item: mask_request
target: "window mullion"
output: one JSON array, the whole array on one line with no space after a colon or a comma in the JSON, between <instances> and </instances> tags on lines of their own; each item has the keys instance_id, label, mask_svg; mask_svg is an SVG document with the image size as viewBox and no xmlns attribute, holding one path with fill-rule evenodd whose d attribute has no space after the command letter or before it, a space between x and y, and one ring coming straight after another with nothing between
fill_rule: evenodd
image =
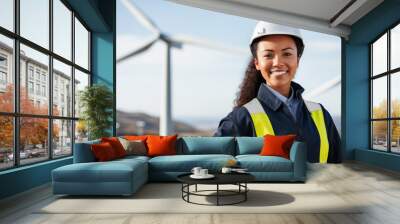
<instances>
[{"instance_id":1,"label":"window mullion","mask_svg":"<svg viewBox=\"0 0 400 224\"><path fill-rule=\"evenodd\" d=\"M372 45L373 44L369 45L369 86L369 127L369 149L373 149L373 143L374 139L373 132L373 120L372 122L373 116L373 109L372 111L373 100L372 96L373 86L372 81L373 83L372 75L372 71L373 71L372 67L373 65L372 61L373 49Z\"/></svg>"},{"instance_id":2,"label":"window mullion","mask_svg":"<svg viewBox=\"0 0 400 224\"><path fill-rule=\"evenodd\" d=\"M388 118L392 118L391 113L391 73L387 74L387 85L388 93L387 91L388 103L387 107L388 113ZM387 71L391 70L390 69L390 29L387 33ZM388 152L391 152L391 142L392 144L391 135L391 125L392 121L390 120L389 119L387 123L388 141Z\"/></svg>"},{"instance_id":3,"label":"window mullion","mask_svg":"<svg viewBox=\"0 0 400 224\"><path fill-rule=\"evenodd\" d=\"M371 118L370 127L370 147L372 150L374 146L373 143L374 139L373 132L373 123L372 119L374 118L373 115L373 92L374 88L373 81L375 79L372 79L373 75L373 46L371 43L370 48L370 59L369 57L370 63L370 100L370 108L369 106L370 112L370 120Z\"/></svg>"},{"instance_id":4,"label":"window mullion","mask_svg":"<svg viewBox=\"0 0 400 224\"><path fill-rule=\"evenodd\" d=\"M72 93L71 96L72 100L71 111L71 117L76 118L75 115L75 23L74 19L75 17L75 13L76 12L72 11L71 18L72 27L71 31L71 37L72 35L71 42L71 47L72 45L71 52L71 57L73 66L71 66L71 81L72 79L71 85L71 89ZM75 136L75 131L76 121L72 121L71 140L71 145L72 155L74 154Z\"/></svg>"},{"instance_id":5,"label":"window mullion","mask_svg":"<svg viewBox=\"0 0 400 224\"><path fill-rule=\"evenodd\" d=\"M49 83L48 87L49 95L48 93L49 101L48 99L49 108L48 112L50 117L48 121L48 145L49 159L53 159L53 118L52 120L53 112L53 59L52 55L49 55L49 62L48 79L48 83ZM49 48L50 52L53 52L53 0L49 0Z\"/></svg>"},{"instance_id":6,"label":"window mullion","mask_svg":"<svg viewBox=\"0 0 400 224\"><path fill-rule=\"evenodd\" d=\"M14 41L14 79L14 112L19 115L20 109L20 104L19 106L20 96L20 43L18 38L15 38ZM19 147L20 143L19 139L20 133L20 118L15 116L14 117L14 136L13 134L14 142L14 166L19 166L20 162ZM20 0L14 0L14 30L18 36L20 32Z\"/></svg>"}]
</instances>

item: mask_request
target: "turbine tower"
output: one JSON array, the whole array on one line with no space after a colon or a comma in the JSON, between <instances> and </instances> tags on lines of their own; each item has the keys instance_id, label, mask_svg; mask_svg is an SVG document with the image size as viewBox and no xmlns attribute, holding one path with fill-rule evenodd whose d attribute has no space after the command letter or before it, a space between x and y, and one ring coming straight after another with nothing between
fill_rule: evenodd
<instances>
[{"instance_id":1,"label":"turbine tower","mask_svg":"<svg viewBox=\"0 0 400 224\"><path fill-rule=\"evenodd\" d=\"M230 53L239 54L248 54L248 50L246 49L230 47L225 47L224 44L210 42L210 41L188 36L168 36L157 27L156 24L129 0L121 0L121 1L128 11L132 15L147 29L153 34L151 38L142 45L133 50L127 54L117 59L117 63L120 63L126 60L146 51L158 41L165 43L165 57L164 74L162 80L163 85L162 94L162 103L160 115L160 126L159 135L169 135L174 133L174 129L172 119L172 114L171 110L172 106L171 93L171 47L181 49L184 44L198 45L202 47L214 49Z\"/></svg>"}]
</instances>

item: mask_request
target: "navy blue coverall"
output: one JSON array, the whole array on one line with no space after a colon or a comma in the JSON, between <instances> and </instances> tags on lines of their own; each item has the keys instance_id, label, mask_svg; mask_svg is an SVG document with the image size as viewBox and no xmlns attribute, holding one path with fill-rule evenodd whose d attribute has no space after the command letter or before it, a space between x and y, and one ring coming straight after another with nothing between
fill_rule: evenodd
<instances>
[{"instance_id":1,"label":"navy blue coverall","mask_svg":"<svg viewBox=\"0 0 400 224\"><path fill-rule=\"evenodd\" d=\"M314 163L319 162L320 148L320 138L316 127L307 108L301 95L304 90L300 85L294 82L291 82L291 86L294 93L294 97L298 97L300 101L295 120L287 105L284 103L276 96L264 85L260 85L257 97L261 104L264 110L268 115L275 133L275 135L280 135L295 134L297 141L305 142L307 146L307 157L308 161ZM247 109L244 106L236 108L220 121L218 129L214 136L256 136L255 129L250 115ZM340 163L342 159L341 148L341 142L340 137L331 116L327 110L321 105L323 111L329 144L328 163Z\"/></svg>"}]
</instances>

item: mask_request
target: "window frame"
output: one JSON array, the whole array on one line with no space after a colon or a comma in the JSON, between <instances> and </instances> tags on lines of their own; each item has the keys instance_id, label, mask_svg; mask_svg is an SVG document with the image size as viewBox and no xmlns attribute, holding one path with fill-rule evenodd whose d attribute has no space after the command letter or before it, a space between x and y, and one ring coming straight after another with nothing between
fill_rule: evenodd
<instances>
[{"instance_id":1,"label":"window frame","mask_svg":"<svg viewBox=\"0 0 400 224\"><path fill-rule=\"evenodd\" d=\"M7 83L7 81L8 77L6 72L0 69L0 85L6 85Z\"/></svg>"},{"instance_id":2,"label":"window frame","mask_svg":"<svg viewBox=\"0 0 400 224\"><path fill-rule=\"evenodd\" d=\"M384 32L379 35L368 44L369 50L369 113L369 150L384 152L398 155L400 152L392 152L392 137L391 133L392 129L391 125L392 121L400 120L400 117L392 117L392 102L391 93L392 89L391 82L392 76L399 72L400 72L400 67L391 69L391 50L392 52L391 43L391 30L397 26L400 26L400 20L388 27ZM387 95L387 103L386 107L387 113L385 118L373 118L373 81L377 79L382 77L386 77ZM373 72L373 44L386 34L387 36L387 60L386 71L382 73L374 75ZM386 121L386 136L387 134L386 143L386 151L381 150L374 148L373 123L375 121Z\"/></svg>"},{"instance_id":3,"label":"window frame","mask_svg":"<svg viewBox=\"0 0 400 224\"><path fill-rule=\"evenodd\" d=\"M4 88L7 88L7 84L8 76L7 72L8 68L8 63L9 59L8 59L7 55L0 53L0 58L1 58L5 59L1 61L4 61L4 65L2 64L0 64L0 92L2 89L4 84ZM4 80L3 80L2 76L3 77L4 75Z\"/></svg>"},{"instance_id":4,"label":"window frame","mask_svg":"<svg viewBox=\"0 0 400 224\"><path fill-rule=\"evenodd\" d=\"M1 53L0 52L0 57L4 59L4 60L1 61L5 61L5 65L0 64L0 68L2 68L6 70L8 66L8 59L7 55L5 55Z\"/></svg>"},{"instance_id":5,"label":"window frame","mask_svg":"<svg viewBox=\"0 0 400 224\"><path fill-rule=\"evenodd\" d=\"M72 106L70 115L62 116L53 115L53 100L54 95L53 88L53 60L57 60L71 67L71 91L72 95L71 104L74 105L75 101L75 69L79 70L87 75L89 80L88 86L92 85L91 60L91 41L92 31L82 19L65 0L59 0L71 13L70 24L71 22L71 58L67 59L53 51L53 34L54 30L53 26L54 22L53 11L53 0L48 0L49 8L49 45L48 49L20 35L20 0L13 0L14 19L14 30L12 31L0 26L0 35L12 39L13 43L12 65L11 74L14 80L13 106L14 108L13 112L0 112L0 116L5 117L10 116L13 120L13 144L14 164L10 167L0 168L0 172L3 171L45 162L50 160L63 158L72 156L74 151L76 121L80 118L75 116L75 108ZM21 63L20 48L21 43L22 44L48 56L48 71L45 89L45 95L48 97L47 102L49 110L46 115L21 113L20 108L20 65ZM48 155L41 160L36 162L21 164L20 157L20 119L25 117L28 118L43 118L47 119L48 125L47 147ZM57 120L71 121L71 154L60 156L54 156L53 137L53 122ZM79 21L88 32L88 70L75 63L75 18ZM35 79L37 70L33 67L33 79L31 79L30 70L31 66L27 63L27 67L26 82L32 81L34 86L34 92L36 92L35 85L39 83L41 88L43 86L41 77L43 70L39 72L39 80ZM40 93L38 96L44 97Z\"/></svg>"}]
</instances>

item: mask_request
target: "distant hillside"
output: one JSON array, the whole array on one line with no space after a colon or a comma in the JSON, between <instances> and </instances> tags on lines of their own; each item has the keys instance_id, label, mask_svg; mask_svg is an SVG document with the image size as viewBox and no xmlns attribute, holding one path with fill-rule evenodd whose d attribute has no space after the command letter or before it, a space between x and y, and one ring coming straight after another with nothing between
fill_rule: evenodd
<instances>
[{"instance_id":1,"label":"distant hillside","mask_svg":"<svg viewBox=\"0 0 400 224\"><path fill-rule=\"evenodd\" d=\"M117 130L117 135L127 135L148 134L152 134L159 135L159 118L154 116L149 115L145 113L133 112L129 112L117 111L117 122L119 126ZM181 136L212 136L216 129L205 128L207 129L196 128L196 127L185 122L179 121L175 121L175 133L177 133ZM341 116L332 116L333 120L340 134L341 128ZM142 128L138 127L141 123L143 126ZM194 125L196 120L192 118ZM184 118L187 120L189 118ZM201 125L198 126L201 127Z\"/></svg>"},{"instance_id":2,"label":"distant hillside","mask_svg":"<svg viewBox=\"0 0 400 224\"><path fill-rule=\"evenodd\" d=\"M144 113L134 112L129 112L117 111L117 122L119 126L118 131L118 135L143 134L159 134L159 117L152 116ZM211 134L206 132L199 130L192 126L186 123L178 121L174 121L175 128L175 132L183 135L187 134L200 135L209 135ZM141 129L140 125L144 125Z\"/></svg>"}]
</instances>

